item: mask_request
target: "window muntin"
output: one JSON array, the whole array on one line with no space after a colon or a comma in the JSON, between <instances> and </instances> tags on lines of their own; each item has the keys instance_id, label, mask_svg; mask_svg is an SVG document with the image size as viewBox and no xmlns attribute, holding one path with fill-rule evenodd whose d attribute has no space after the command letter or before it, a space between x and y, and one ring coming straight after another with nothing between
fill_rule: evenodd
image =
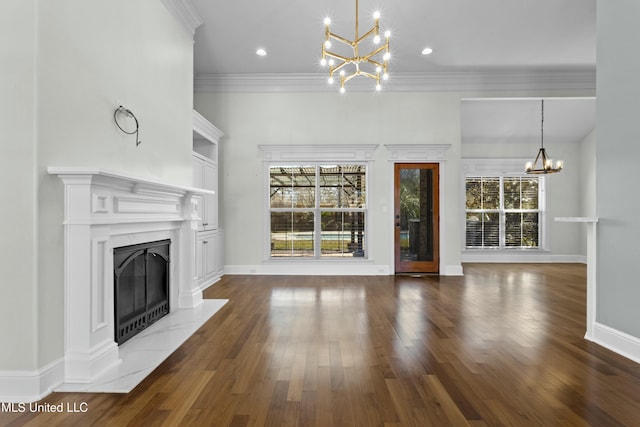
<instances>
[{"instance_id":1,"label":"window muntin","mask_svg":"<svg viewBox=\"0 0 640 427\"><path fill-rule=\"evenodd\" d=\"M313 165L269 165L269 191L271 258L342 258L365 257L366 229L365 225L367 208L366 192L367 188L367 164L339 164L331 165L318 163Z\"/></svg>"},{"instance_id":2,"label":"window muntin","mask_svg":"<svg viewBox=\"0 0 640 427\"><path fill-rule=\"evenodd\" d=\"M539 248L541 244L541 223L542 219L541 198L541 181L539 177L467 177L465 181L466 193L466 244L466 248Z\"/></svg>"}]
</instances>

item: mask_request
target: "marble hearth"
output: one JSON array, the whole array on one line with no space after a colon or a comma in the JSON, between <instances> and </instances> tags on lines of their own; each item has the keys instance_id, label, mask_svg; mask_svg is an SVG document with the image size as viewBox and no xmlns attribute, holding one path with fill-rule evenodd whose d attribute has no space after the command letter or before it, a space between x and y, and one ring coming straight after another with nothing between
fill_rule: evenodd
<instances>
[{"instance_id":1,"label":"marble hearth","mask_svg":"<svg viewBox=\"0 0 640 427\"><path fill-rule=\"evenodd\" d=\"M65 353L64 358L64 384L85 385L87 390L101 377L104 382L105 375L119 370L121 374L129 369L141 371L140 366L127 364L124 348L128 343L119 348L115 341L114 318L113 248L164 239L171 239L170 289L169 293L170 313L141 334L142 347L128 352L144 351L145 335L159 336L177 326L175 322L192 326L176 328L183 331L182 338L172 340L180 343L185 340L184 331L192 335L194 322L203 322L215 312L209 302L202 307L202 292L196 279L195 255L197 224L197 201L202 195L212 193L207 190L165 183L100 169L69 167L48 167L48 173L59 177L64 185L64 312ZM177 347L157 353L166 356ZM183 310L191 310L194 314L190 315Z\"/></svg>"}]
</instances>

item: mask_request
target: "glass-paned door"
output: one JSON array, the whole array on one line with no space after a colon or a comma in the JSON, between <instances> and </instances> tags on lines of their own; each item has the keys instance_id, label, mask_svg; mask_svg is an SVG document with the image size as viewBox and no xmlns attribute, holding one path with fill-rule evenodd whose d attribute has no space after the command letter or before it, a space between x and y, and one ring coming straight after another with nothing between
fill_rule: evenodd
<instances>
[{"instance_id":1,"label":"glass-paned door","mask_svg":"<svg viewBox=\"0 0 640 427\"><path fill-rule=\"evenodd\" d=\"M439 273L439 165L430 163L406 164L395 164L394 186L395 266L395 273Z\"/></svg>"}]
</instances>

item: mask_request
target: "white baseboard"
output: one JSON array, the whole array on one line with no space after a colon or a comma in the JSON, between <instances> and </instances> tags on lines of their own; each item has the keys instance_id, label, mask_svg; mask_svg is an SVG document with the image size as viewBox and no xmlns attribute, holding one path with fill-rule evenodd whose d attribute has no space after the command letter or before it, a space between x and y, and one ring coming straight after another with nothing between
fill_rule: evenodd
<instances>
[{"instance_id":1,"label":"white baseboard","mask_svg":"<svg viewBox=\"0 0 640 427\"><path fill-rule=\"evenodd\" d=\"M461 264L457 264L459 265L450 265L444 266L443 270L440 274L444 276L462 276L464 275L463 270L463 268Z\"/></svg>"},{"instance_id":2,"label":"white baseboard","mask_svg":"<svg viewBox=\"0 0 640 427\"><path fill-rule=\"evenodd\" d=\"M546 252L510 251L477 251L469 250L462 252L461 257L462 262L473 263L580 263L587 264L586 256L580 255L556 255Z\"/></svg>"},{"instance_id":3,"label":"white baseboard","mask_svg":"<svg viewBox=\"0 0 640 427\"><path fill-rule=\"evenodd\" d=\"M201 304L203 299L202 292L198 287L194 289L186 290L180 290L178 308L192 308L197 306Z\"/></svg>"},{"instance_id":4,"label":"white baseboard","mask_svg":"<svg viewBox=\"0 0 640 427\"><path fill-rule=\"evenodd\" d=\"M11 371L0 371L0 402L7 402L28 403L37 401L43 398L50 393L56 387L63 383L64 377L64 357L53 362L38 370L32 371L25 371L21 370Z\"/></svg>"},{"instance_id":5,"label":"white baseboard","mask_svg":"<svg viewBox=\"0 0 640 427\"><path fill-rule=\"evenodd\" d=\"M598 344L637 363L640 363L640 338L635 337L602 324L596 322L594 326L593 341Z\"/></svg>"},{"instance_id":6,"label":"white baseboard","mask_svg":"<svg viewBox=\"0 0 640 427\"><path fill-rule=\"evenodd\" d=\"M225 265L224 270L224 274L229 275L317 275L321 276L325 275L382 276L394 275L392 267L388 265L368 263L346 263L338 262L298 263L274 261L259 265ZM463 276L463 270L462 265L450 265L444 267L440 275L449 276Z\"/></svg>"},{"instance_id":7,"label":"white baseboard","mask_svg":"<svg viewBox=\"0 0 640 427\"><path fill-rule=\"evenodd\" d=\"M387 275L392 274L389 266L370 263L332 262L324 262L312 263L298 262L294 263L288 262L273 261L260 265L225 265L224 270L224 274L235 275L345 275L364 276Z\"/></svg>"}]
</instances>

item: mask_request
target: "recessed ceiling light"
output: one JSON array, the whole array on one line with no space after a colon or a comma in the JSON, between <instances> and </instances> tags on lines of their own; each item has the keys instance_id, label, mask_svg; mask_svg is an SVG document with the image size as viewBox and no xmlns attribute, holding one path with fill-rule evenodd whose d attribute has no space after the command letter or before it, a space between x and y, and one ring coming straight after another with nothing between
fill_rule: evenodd
<instances>
[{"instance_id":1,"label":"recessed ceiling light","mask_svg":"<svg viewBox=\"0 0 640 427\"><path fill-rule=\"evenodd\" d=\"M256 54L259 56L266 56L267 54L266 50L262 48L258 48L260 49L257 49Z\"/></svg>"},{"instance_id":2,"label":"recessed ceiling light","mask_svg":"<svg viewBox=\"0 0 640 427\"><path fill-rule=\"evenodd\" d=\"M433 49L429 47L426 47L421 51L422 55L428 55L432 53L433 51Z\"/></svg>"}]
</instances>

